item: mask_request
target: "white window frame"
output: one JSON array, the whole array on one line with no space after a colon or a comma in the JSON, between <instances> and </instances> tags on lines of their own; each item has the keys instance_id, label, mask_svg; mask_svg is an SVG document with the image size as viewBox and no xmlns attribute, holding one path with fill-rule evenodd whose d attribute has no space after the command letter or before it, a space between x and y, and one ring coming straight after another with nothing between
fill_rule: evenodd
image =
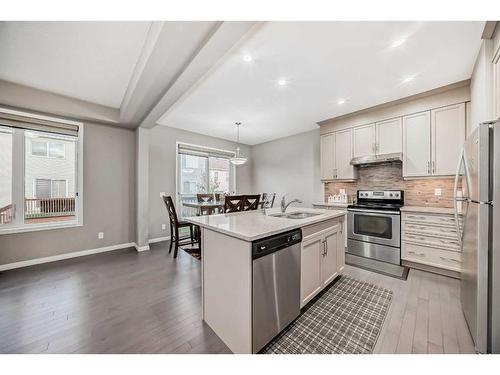
<instances>
[{"instance_id":1,"label":"white window frame","mask_svg":"<svg viewBox=\"0 0 500 375\"><path fill-rule=\"evenodd\" d=\"M75 177L75 218L72 220L55 222L26 224L24 221L25 207L24 203L25 193L25 151L26 144L23 129L12 128L12 154L13 163L12 170L12 203L14 206L14 217L11 223L0 225L0 235L7 234L19 233L66 228L79 227L83 226L83 206L84 195L83 188L83 170L84 166L83 162L84 156L83 152L84 132L84 123L46 116L33 114L0 107L1 112L25 116L72 125L79 126L76 148L75 166L76 170ZM49 153L47 144L47 158Z\"/></svg>"}]
</instances>

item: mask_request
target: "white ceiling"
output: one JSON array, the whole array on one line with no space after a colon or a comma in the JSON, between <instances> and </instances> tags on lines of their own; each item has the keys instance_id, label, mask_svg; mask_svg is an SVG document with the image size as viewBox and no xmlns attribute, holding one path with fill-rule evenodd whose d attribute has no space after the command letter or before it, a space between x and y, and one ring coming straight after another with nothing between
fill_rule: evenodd
<instances>
[{"instance_id":1,"label":"white ceiling","mask_svg":"<svg viewBox=\"0 0 500 375\"><path fill-rule=\"evenodd\" d=\"M119 108L144 44L151 22L0 22L0 79L87 101L112 107Z\"/></svg>"},{"instance_id":2,"label":"white ceiling","mask_svg":"<svg viewBox=\"0 0 500 375\"><path fill-rule=\"evenodd\" d=\"M227 139L234 139L236 135L234 121L242 121L241 141L252 145L317 128L317 122L470 78L481 41L483 22L267 22L227 57L180 101L159 120L160 124ZM406 42L395 48L391 47L394 41L405 37ZM250 63L242 60L246 53L254 58ZM401 83L408 75L415 78L410 83ZM289 83L282 87L276 83L282 78ZM341 99L346 99L345 105L336 104Z\"/></svg>"}]
</instances>

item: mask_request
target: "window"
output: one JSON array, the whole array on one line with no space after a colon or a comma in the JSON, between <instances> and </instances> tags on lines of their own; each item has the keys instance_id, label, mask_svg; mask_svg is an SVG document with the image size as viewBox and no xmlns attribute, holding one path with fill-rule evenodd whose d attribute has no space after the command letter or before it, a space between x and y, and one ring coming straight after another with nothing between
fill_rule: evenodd
<instances>
[{"instance_id":1,"label":"window","mask_svg":"<svg viewBox=\"0 0 500 375\"><path fill-rule=\"evenodd\" d=\"M59 198L66 197L67 185L67 180L57 180L43 179L35 178L35 198L39 199L40 198Z\"/></svg>"},{"instance_id":2,"label":"window","mask_svg":"<svg viewBox=\"0 0 500 375\"><path fill-rule=\"evenodd\" d=\"M42 116L32 118L18 112L0 109L0 233L21 232L35 229L77 225L81 223L81 188L82 184L81 177L82 173L80 160L82 147L82 124L56 121Z\"/></svg>"},{"instance_id":3,"label":"window","mask_svg":"<svg viewBox=\"0 0 500 375\"><path fill-rule=\"evenodd\" d=\"M58 143L43 141L35 140L31 140L31 156L37 156L53 158L65 158L65 143Z\"/></svg>"},{"instance_id":4,"label":"window","mask_svg":"<svg viewBox=\"0 0 500 375\"><path fill-rule=\"evenodd\" d=\"M235 169L228 160L235 154L230 151L218 150L201 146L190 145L178 143L178 167L177 182L179 203L186 201L196 200L196 194L201 193L208 193L212 194L223 193L230 194L235 191L234 176ZM192 215L194 212L188 212L188 208L181 207L179 210L181 216Z\"/></svg>"},{"instance_id":5,"label":"window","mask_svg":"<svg viewBox=\"0 0 500 375\"><path fill-rule=\"evenodd\" d=\"M47 143L45 142L41 142L33 141L31 142L32 154L34 156L39 156L46 157L47 155Z\"/></svg>"}]
</instances>

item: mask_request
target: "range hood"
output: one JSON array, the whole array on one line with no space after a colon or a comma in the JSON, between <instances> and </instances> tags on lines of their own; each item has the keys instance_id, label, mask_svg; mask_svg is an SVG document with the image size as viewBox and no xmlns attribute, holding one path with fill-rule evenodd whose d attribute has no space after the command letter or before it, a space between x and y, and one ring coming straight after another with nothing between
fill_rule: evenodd
<instances>
[{"instance_id":1,"label":"range hood","mask_svg":"<svg viewBox=\"0 0 500 375\"><path fill-rule=\"evenodd\" d=\"M351 165L358 166L366 165L379 164L391 162L402 162L402 153L388 153L390 154L385 154L365 156L353 158L350 163Z\"/></svg>"}]
</instances>

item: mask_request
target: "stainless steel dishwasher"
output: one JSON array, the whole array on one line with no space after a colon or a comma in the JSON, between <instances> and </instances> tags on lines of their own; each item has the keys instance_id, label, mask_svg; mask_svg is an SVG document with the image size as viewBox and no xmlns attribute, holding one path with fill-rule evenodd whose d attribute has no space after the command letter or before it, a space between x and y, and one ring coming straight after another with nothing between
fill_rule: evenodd
<instances>
[{"instance_id":1,"label":"stainless steel dishwasher","mask_svg":"<svg viewBox=\"0 0 500 375\"><path fill-rule=\"evenodd\" d=\"M257 353L261 349L297 317L300 315L300 244L302 240L302 230L298 229L252 242L253 273L253 291L252 338L253 352Z\"/></svg>"}]
</instances>

